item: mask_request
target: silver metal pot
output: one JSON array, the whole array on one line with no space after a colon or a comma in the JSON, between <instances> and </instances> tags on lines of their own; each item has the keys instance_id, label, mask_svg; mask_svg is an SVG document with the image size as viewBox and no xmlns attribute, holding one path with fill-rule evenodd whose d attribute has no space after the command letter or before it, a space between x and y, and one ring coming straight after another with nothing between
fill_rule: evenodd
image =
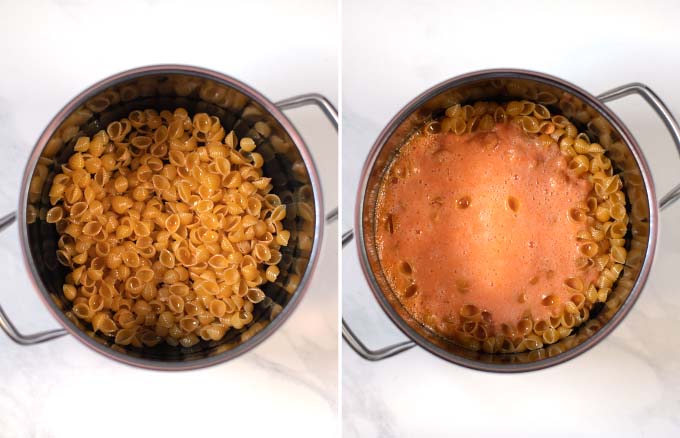
<instances>
[{"instance_id":1,"label":"silver metal pot","mask_svg":"<svg viewBox=\"0 0 680 438\"><path fill-rule=\"evenodd\" d=\"M658 235L658 212L680 198L680 184L658 202L649 168L635 139L622 122L604 103L631 94L640 94L664 121L680 154L680 128L668 108L649 87L639 83L628 84L595 97L582 89L561 79L540 73L522 70L499 69L474 72L448 80L426 91L406 105L386 126L371 149L362 172L356 206L355 225L360 262L373 294L384 311L402 332L412 340L375 350L366 347L343 320L343 338L359 354L367 360L381 360L418 345L448 361L477 370L500 372L516 372L536 370L562 363L581 354L605 338L622 320L632 308L646 282L653 261ZM621 277L606 302L592 309L591 318L570 336L542 349L524 353L492 354L467 350L437 335L418 322L403 308L382 272L375 243L375 212L377 195L384 172L400 147L412 132L434 117L442 115L444 109L456 103L470 103L480 100L504 100L527 99L543 103L553 112L565 115L592 139L606 147L615 166L621 173L630 208L631 230L627 237L630 242L629 256ZM343 237L343 246L354 237L350 230Z\"/></svg>"},{"instance_id":2,"label":"silver metal pot","mask_svg":"<svg viewBox=\"0 0 680 438\"><path fill-rule=\"evenodd\" d=\"M328 100L317 94L300 95L274 104L254 89L235 79L220 73L196 67L176 65L162 65L138 68L112 76L90 87L71 100L51 121L38 140L30 156L24 173L18 211L0 219L0 231L18 218L22 253L29 276L42 301L64 329L26 335L19 333L0 306L0 327L17 343L27 345L43 342L69 333L89 347L108 357L130 365L159 370L180 370L200 368L226 361L247 352L268 337L289 317L304 295L319 255L324 221L321 188L314 162L302 138L281 110L310 105L317 105L337 129L337 112ZM127 116L131 110L150 108L171 110L181 106L192 112L205 112L218 117L227 131L233 129L239 137L247 135L253 138L265 160L264 169L287 208L286 229L291 230L290 244L282 251L281 274L276 282L264 286L267 298L255 307L253 322L241 330L232 330L220 341L202 342L190 348L172 347L165 345L141 349L130 346L118 346L72 315L70 302L64 298L61 290L67 270L56 262L57 235L55 226L44 221L46 211L50 208L48 195L52 179L73 152L74 139L82 135L91 135L107 126L108 122Z\"/></svg>"}]
</instances>

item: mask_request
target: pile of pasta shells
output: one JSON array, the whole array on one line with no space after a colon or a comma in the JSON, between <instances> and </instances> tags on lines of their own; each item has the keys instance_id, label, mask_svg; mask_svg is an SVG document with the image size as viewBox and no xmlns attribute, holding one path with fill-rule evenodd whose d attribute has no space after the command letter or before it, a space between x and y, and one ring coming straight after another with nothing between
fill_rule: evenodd
<instances>
[{"instance_id":1,"label":"pile of pasta shells","mask_svg":"<svg viewBox=\"0 0 680 438\"><path fill-rule=\"evenodd\" d=\"M54 179L49 194L52 207L47 213L45 221L56 224L59 235L57 260L70 269L63 286L63 294L72 304L72 313L79 319L91 324L93 331L112 338L116 344L153 347L163 341L172 346L190 347L201 341L221 340L230 329L240 329L252 322L254 306L265 298L261 285L278 280L281 249L288 244L290 233L282 223L286 216L286 207L272 190L271 179L262 174L263 159L253 139L246 137L238 139L233 131L227 133L217 117L200 112L191 117L184 108L171 111L140 110L131 112L128 117L113 122L93 136L77 138L72 156Z\"/></svg>"}]
</instances>

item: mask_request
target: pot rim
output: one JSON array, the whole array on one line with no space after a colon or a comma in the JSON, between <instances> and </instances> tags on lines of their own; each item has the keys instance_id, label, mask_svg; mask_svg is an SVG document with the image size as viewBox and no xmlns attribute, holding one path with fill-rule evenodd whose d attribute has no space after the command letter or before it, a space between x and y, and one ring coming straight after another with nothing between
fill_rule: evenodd
<instances>
[{"instance_id":1,"label":"pot rim","mask_svg":"<svg viewBox=\"0 0 680 438\"><path fill-rule=\"evenodd\" d=\"M317 171L311 154L301 136L290 121L274 103L252 87L230 76L206 68L177 64L160 64L140 67L123 71L108 77L88 87L73 98L53 117L38 139L30 154L23 174L18 207L18 216L21 251L29 279L40 298L54 318L72 335L86 346L113 360L132 366L155 370L172 371L189 370L207 367L228 361L252 349L271 336L289 317L305 294L317 263L322 239L324 220L321 187ZM38 270L30 254L28 243L28 228L26 218L26 210L28 203L28 191L31 178L41 154L48 141L64 120L75 110L82 106L87 100L112 86L151 74L181 74L211 80L237 90L258 104L272 116L285 130L299 151L310 177L315 206L315 219L314 238L307 268L296 290L283 310L265 327L249 339L233 348L213 356L187 361L171 362L130 356L99 343L73 324L55 304L39 277Z\"/></svg>"},{"instance_id":2,"label":"pot rim","mask_svg":"<svg viewBox=\"0 0 680 438\"><path fill-rule=\"evenodd\" d=\"M355 208L355 224L357 249L362 270L373 294L382 309L392 321L405 335L427 351L447 361L478 371L509 373L523 372L539 370L563 363L587 351L608 336L620 323L631 310L647 281L656 250L658 235L658 207L654 185L649 167L636 140L623 123L609 108L596 97L579 87L562 79L546 74L530 70L501 68L474 71L448 79L426 90L406 104L388 123L376 139L367 157L361 172ZM370 266L367 253L363 227L364 205L369 176L374 168L376 159L385 144L400 124L424 103L448 89L488 79L523 79L547 84L559 88L576 96L596 109L622 136L640 168L649 206L649 238L640 272L628 296L613 317L592 336L580 344L555 356L529 363L514 363L502 364L477 361L450 353L436 346L411 328L397 313L387 300L384 293L380 288Z\"/></svg>"}]
</instances>

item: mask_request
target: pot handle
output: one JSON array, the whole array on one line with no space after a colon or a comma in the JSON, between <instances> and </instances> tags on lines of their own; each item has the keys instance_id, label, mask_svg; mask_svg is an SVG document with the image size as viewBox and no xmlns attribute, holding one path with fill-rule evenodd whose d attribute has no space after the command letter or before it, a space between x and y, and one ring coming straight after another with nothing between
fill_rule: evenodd
<instances>
[{"instance_id":1,"label":"pot handle","mask_svg":"<svg viewBox=\"0 0 680 438\"><path fill-rule=\"evenodd\" d=\"M8 335L10 339L20 345L32 345L47 341L66 335L67 331L63 329L58 329L25 335L19 332L13 324L1 306L0 307L0 328ZM0 232L2 231L14 222L17 216L15 212L14 212L0 218Z\"/></svg>"},{"instance_id":2,"label":"pot handle","mask_svg":"<svg viewBox=\"0 0 680 438\"><path fill-rule=\"evenodd\" d=\"M646 85L641 83L630 83L613 89L596 96L600 101L605 102L612 101L631 94L638 94L647 102L663 121L667 128L675 144L677 150L680 155L680 127L672 113L665 103L659 98L657 94ZM680 198L680 184L678 184L668 193L661 198L659 204L660 210L663 210L672 204Z\"/></svg>"},{"instance_id":3,"label":"pot handle","mask_svg":"<svg viewBox=\"0 0 680 438\"><path fill-rule=\"evenodd\" d=\"M314 105L321 109L326 117L327 117L337 131L338 127L338 112L331 102L323 96L317 93L310 93L291 97L275 103L275 104L279 109L283 110L301 107L309 105Z\"/></svg>"},{"instance_id":4,"label":"pot handle","mask_svg":"<svg viewBox=\"0 0 680 438\"><path fill-rule=\"evenodd\" d=\"M416 345L414 341L405 341L374 350L369 348L357 337L342 317L342 336L345 341L358 355L367 360L373 361L377 361L391 357L410 349ZM351 229L342 234L342 245L344 247L352 241L355 233Z\"/></svg>"},{"instance_id":5,"label":"pot handle","mask_svg":"<svg viewBox=\"0 0 680 438\"><path fill-rule=\"evenodd\" d=\"M314 105L321 109L324 114L332 124L337 132L338 128L338 113L336 109L330 101L322 95L315 93L310 93L296 96L274 103L278 108L282 110L297 108L309 105ZM325 216L325 219L329 224L336 221L338 217L338 208L336 207Z\"/></svg>"}]
</instances>

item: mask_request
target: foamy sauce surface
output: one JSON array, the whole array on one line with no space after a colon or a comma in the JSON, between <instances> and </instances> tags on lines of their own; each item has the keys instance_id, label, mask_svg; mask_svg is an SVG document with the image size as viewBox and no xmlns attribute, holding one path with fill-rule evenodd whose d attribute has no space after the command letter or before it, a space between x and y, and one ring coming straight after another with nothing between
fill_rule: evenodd
<instances>
[{"instance_id":1,"label":"foamy sauce surface","mask_svg":"<svg viewBox=\"0 0 680 438\"><path fill-rule=\"evenodd\" d=\"M379 198L377 242L383 270L407 310L417 319L445 335L456 326L460 308L465 304L475 304L480 310L490 312L494 326L504 323L515 325L527 312L536 320L559 314L573 293L563 284L568 277L581 277L586 285L597 277L596 269L578 270L574 261L579 255L576 234L586 226L569 220L569 210L587 197L592 186L584 177L576 177L567 167L567 161L555 143L547 148L512 124L497 124L492 132L457 135L449 133L415 135L402 149L393 166L392 176L387 177ZM543 305L543 298L551 294L556 298L554 306ZM403 262L407 262L412 272L405 276ZM414 281L416 293L412 288L406 291Z\"/></svg>"}]
</instances>

